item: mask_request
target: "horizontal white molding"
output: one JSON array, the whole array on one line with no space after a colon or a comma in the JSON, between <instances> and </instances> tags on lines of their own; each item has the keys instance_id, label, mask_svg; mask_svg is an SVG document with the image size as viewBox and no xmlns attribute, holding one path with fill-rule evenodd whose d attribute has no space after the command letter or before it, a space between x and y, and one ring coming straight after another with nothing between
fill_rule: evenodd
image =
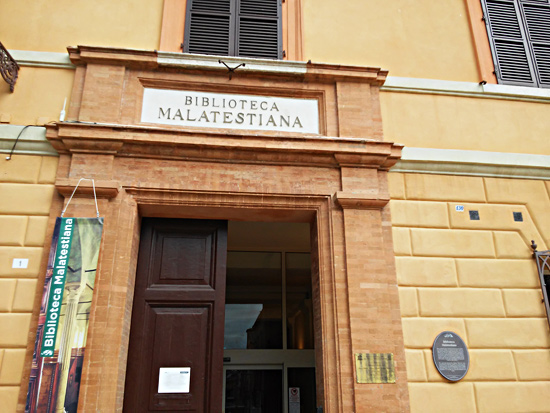
<instances>
[{"instance_id":1,"label":"horizontal white molding","mask_svg":"<svg viewBox=\"0 0 550 413\"><path fill-rule=\"evenodd\" d=\"M245 65L240 67L235 71L244 72L252 72L257 71L275 73L305 74L307 71L307 66L306 62L264 59L224 56L218 56L171 52L157 52L158 56L157 61L160 66L174 66L192 69L212 69L229 71L220 61L225 62L230 68L234 68L243 63Z\"/></svg>"},{"instance_id":2,"label":"horizontal white molding","mask_svg":"<svg viewBox=\"0 0 550 413\"><path fill-rule=\"evenodd\" d=\"M8 125L0 124L0 153L11 153L13 147L17 139L17 142L14 152L14 155L20 154L35 155L58 156L57 152L46 138L46 131L45 127L34 126L30 126L23 130L24 126L16 125Z\"/></svg>"},{"instance_id":3,"label":"horizontal white molding","mask_svg":"<svg viewBox=\"0 0 550 413\"><path fill-rule=\"evenodd\" d=\"M473 82L465 82L429 79L388 76L386 82L382 87L383 91L411 93L436 94L485 98L550 102L550 89L490 84L483 85ZM160 66L177 67L192 69L202 69L227 70L224 65L217 61L223 60L229 67L233 68L242 63L246 65L238 68L237 71L301 74L307 73L307 62L247 58L224 56L217 56L159 51L157 61ZM76 68L71 62L67 53L15 50L8 51L21 66L73 69Z\"/></svg>"},{"instance_id":4,"label":"horizontal white molding","mask_svg":"<svg viewBox=\"0 0 550 413\"><path fill-rule=\"evenodd\" d=\"M511 153L425 148L405 147L402 153L402 157L391 170L392 172L419 173L478 176L510 178L550 180L550 156L542 155Z\"/></svg>"},{"instance_id":5,"label":"horizontal white molding","mask_svg":"<svg viewBox=\"0 0 550 413\"><path fill-rule=\"evenodd\" d=\"M386 81L381 89L384 91L410 93L436 94L482 98L503 99L542 102L550 102L550 89L492 84L481 84L473 82L464 82L429 79L400 77L388 76Z\"/></svg>"},{"instance_id":6,"label":"horizontal white molding","mask_svg":"<svg viewBox=\"0 0 550 413\"><path fill-rule=\"evenodd\" d=\"M405 147L402 153L402 158L391 168L391 172L443 174L450 175L485 176L490 177L550 180L550 156L544 155L475 151ZM46 131L45 127L33 126L28 127L21 133L24 125L1 125L0 126L0 153L10 153L17 138L21 132L14 154L23 154L57 156L59 155L46 138Z\"/></svg>"},{"instance_id":7,"label":"horizontal white molding","mask_svg":"<svg viewBox=\"0 0 550 413\"><path fill-rule=\"evenodd\" d=\"M47 52L16 50L10 50L8 51L20 66L39 67L43 67L67 69L74 69L75 67L71 62L68 54L66 53Z\"/></svg>"}]
</instances>

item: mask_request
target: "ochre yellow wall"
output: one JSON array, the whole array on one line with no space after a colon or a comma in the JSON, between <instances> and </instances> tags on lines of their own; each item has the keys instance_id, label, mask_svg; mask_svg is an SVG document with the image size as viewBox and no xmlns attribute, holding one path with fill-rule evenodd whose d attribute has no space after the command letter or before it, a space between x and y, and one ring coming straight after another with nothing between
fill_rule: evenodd
<instances>
[{"instance_id":1,"label":"ochre yellow wall","mask_svg":"<svg viewBox=\"0 0 550 413\"><path fill-rule=\"evenodd\" d=\"M547 411L550 404L550 336L535 262L531 255L530 240L534 239L542 251L550 246L550 182L529 180L390 173L391 208L397 270L407 363L407 369L412 412L508 412ZM454 331L464 339L470 351L471 361L469 372L460 383L448 383L438 373L432 360L431 347L436 336L444 330ZM469 220L469 210L479 210L480 221ZM524 222L514 222L512 212L522 212ZM466 212L455 212L455 205L464 205Z\"/></svg>"},{"instance_id":2,"label":"ochre yellow wall","mask_svg":"<svg viewBox=\"0 0 550 413\"><path fill-rule=\"evenodd\" d=\"M443 1L423 0L348 0L335 3L330 0L302 0L304 11L304 60L332 63L380 67L388 70L394 76L477 82L479 78L471 33L464 0L447 0Z\"/></svg>"},{"instance_id":3,"label":"ochre yellow wall","mask_svg":"<svg viewBox=\"0 0 550 413\"><path fill-rule=\"evenodd\" d=\"M58 121L60 113L63 107L64 99L67 98L67 112L69 104L74 75L74 70L68 69L63 69L28 67L22 67L16 84L14 93L9 93L9 89L6 83L0 82L0 116L3 122L18 125L42 125L51 121Z\"/></svg>"},{"instance_id":4,"label":"ochre yellow wall","mask_svg":"<svg viewBox=\"0 0 550 413\"><path fill-rule=\"evenodd\" d=\"M59 52L65 52L67 46L86 45L149 49L158 49L159 43L163 0L143 0L121 1L105 0L83 1L62 0L50 1L22 0L4 0L2 4L2 10L0 14L1 40L7 49Z\"/></svg>"},{"instance_id":5,"label":"ochre yellow wall","mask_svg":"<svg viewBox=\"0 0 550 413\"><path fill-rule=\"evenodd\" d=\"M550 140L546 138L550 129L550 106L546 103L441 95L383 92L381 96L381 103L385 140L399 142L406 146L443 149L475 150L514 153L525 153L546 155L550 154Z\"/></svg>"},{"instance_id":6,"label":"ochre yellow wall","mask_svg":"<svg viewBox=\"0 0 550 413\"><path fill-rule=\"evenodd\" d=\"M0 410L4 412L14 412L18 397L35 294L37 286L36 281L42 256L45 233L54 187L58 158L49 156L35 156L14 154L11 160L0 159L0 381ZM29 258L28 269L12 269L13 258Z\"/></svg>"}]
</instances>

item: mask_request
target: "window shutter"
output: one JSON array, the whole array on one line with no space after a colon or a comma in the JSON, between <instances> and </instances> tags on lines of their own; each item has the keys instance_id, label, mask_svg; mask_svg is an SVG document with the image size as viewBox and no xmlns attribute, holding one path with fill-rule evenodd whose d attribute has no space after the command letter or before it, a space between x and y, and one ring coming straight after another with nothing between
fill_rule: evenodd
<instances>
[{"instance_id":1,"label":"window shutter","mask_svg":"<svg viewBox=\"0 0 550 413\"><path fill-rule=\"evenodd\" d=\"M544 87L550 87L550 5L547 0L541 1L534 1L521 1L521 10L523 14L527 34L527 38L532 52L537 79L539 86Z\"/></svg>"},{"instance_id":2,"label":"window shutter","mask_svg":"<svg viewBox=\"0 0 550 413\"><path fill-rule=\"evenodd\" d=\"M521 13L519 9L519 5L513 0L485 0L484 5L484 10L488 33L491 40L491 45L497 78L502 84L536 86L534 69L529 56L529 49L526 40L526 35L521 20Z\"/></svg>"},{"instance_id":3,"label":"window shutter","mask_svg":"<svg viewBox=\"0 0 550 413\"><path fill-rule=\"evenodd\" d=\"M240 56L251 57L278 59L282 58L281 29L281 13L280 0L239 0L239 6L237 24L237 51L236 55Z\"/></svg>"},{"instance_id":4,"label":"window shutter","mask_svg":"<svg viewBox=\"0 0 550 413\"><path fill-rule=\"evenodd\" d=\"M234 24L231 17L235 7L235 0L188 0L188 9L186 19L187 20L184 47L183 51L190 53L221 55L234 55Z\"/></svg>"}]
</instances>

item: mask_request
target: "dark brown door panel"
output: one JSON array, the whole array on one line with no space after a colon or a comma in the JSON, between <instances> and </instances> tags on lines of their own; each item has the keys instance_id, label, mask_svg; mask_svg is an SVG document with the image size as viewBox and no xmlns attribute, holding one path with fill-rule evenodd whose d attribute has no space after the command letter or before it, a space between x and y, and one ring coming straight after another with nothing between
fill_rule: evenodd
<instances>
[{"instance_id":1,"label":"dark brown door panel","mask_svg":"<svg viewBox=\"0 0 550 413\"><path fill-rule=\"evenodd\" d=\"M125 390L124 412L139 412L168 411L175 412L221 412L223 360L223 344L227 223L222 221L156 219L143 218L132 318ZM186 367L190 369L190 393L158 393L159 370L164 367Z\"/></svg>"}]
</instances>

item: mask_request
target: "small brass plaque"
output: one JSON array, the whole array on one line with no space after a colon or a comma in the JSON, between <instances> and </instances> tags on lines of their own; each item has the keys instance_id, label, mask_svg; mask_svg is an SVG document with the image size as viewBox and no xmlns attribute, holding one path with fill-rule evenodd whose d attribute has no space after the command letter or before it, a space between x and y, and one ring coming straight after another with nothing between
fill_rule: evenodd
<instances>
[{"instance_id":1,"label":"small brass plaque","mask_svg":"<svg viewBox=\"0 0 550 413\"><path fill-rule=\"evenodd\" d=\"M357 383L395 383L395 370L393 353L355 353L355 359Z\"/></svg>"}]
</instances>

